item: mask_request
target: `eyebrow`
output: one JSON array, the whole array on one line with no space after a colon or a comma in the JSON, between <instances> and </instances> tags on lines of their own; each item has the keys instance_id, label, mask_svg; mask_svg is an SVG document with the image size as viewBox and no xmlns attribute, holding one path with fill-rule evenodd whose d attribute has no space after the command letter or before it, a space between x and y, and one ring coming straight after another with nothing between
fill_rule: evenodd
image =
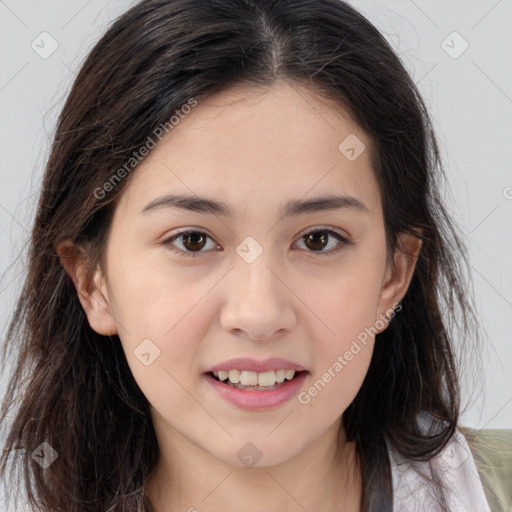
<instances>
[{"instance_id":1,"label":"eyebrow","mask_svg":"<svg viewBox=\"0 0 512 512\"><path fill-rule=\"evenodd\" d=\"M233 208L224 202L210 198L183 194L179 195L169 194L157 198L148 203L138 214L146 215L153 211L165 208L170 208L186 210L202 214L212 214L227 217L234 217L235 213ZM346 195L331 195L321 196L305 200L301 199L288 200L280 209L280 217L296 216L307 213L349 209L370 214L370 210L360 201L354 197Z\"/></svg>"}]
</instances>

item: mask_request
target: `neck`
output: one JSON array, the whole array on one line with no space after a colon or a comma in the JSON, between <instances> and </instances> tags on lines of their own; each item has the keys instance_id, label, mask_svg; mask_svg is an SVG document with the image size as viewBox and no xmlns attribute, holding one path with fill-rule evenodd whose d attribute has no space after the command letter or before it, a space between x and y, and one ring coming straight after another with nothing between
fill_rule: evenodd
<instances>
[{"instance_id":1,"label":"neck","mask_svg":"<svg viewBox=\"0 0 512 512\"><path fill-rule=\"evenodd\" d=\"M263 510L312 510L360 512L362 489L361 470L354 443L346 441L345 432L340 419L324 435L293 458L276 465L263 467L241 467L229 465L198 448L178 433L166 437L166 442L160 445L160 460L146 485L145 492L151 503L153 512L169 512L176 510L211 512L221 510L243 510L247 512L255 512Z\"/></svg>"}]
</instances>

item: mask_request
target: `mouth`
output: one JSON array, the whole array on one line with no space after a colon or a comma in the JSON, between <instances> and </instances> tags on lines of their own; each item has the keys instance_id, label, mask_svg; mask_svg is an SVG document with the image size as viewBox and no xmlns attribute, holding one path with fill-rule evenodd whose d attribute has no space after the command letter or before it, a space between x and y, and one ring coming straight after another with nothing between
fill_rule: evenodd
<instances>
[{"instance_id":1,"label":"mouth","mask_svg":"<svg viewBox=\"0 0 512 512\"><path fill-rule=\"evenodd\" d=\"M206 382L214 391L216 395L238 408L250 411L260 411L269 410L289 402L299 393L310 373L304 366L284 358L273 357L263 360L256 360L248 357L230 359L209 368L203 373L203 377Z\"/></svg>"},{"instance_id":2,"label":"mouth","mask_svg":"<svg viewBox=\"0 0 512 512\"><path fill-rule=\"evenodd\" d=\"M210 371L204 374L204 378L218 396L235 407L248 411L259 412L273 409L291 401L299 392L304 385L309 372L305 370L301 371L290 370L288 380L285 376L281 383L276 381L282 379L282 373L278 370L274 372L265 372L260 373L239 371L241 382L232 382L231 377L237 381L237 370L231 371L225 373ZM267 375L273 373L277 375Z\"/></svg>"},{"instance_id":3,"label":"mouth","mask_svg":"<svg viewBox=\"0 0 512 512\"><path fill-rule=\"evenodd\" d=\"M207 375L216 381L230 387L248 391L268 391L281 388L287 386L289 382L299 379L301 380L308 372L307 370L298 371L281 369L281 370L262 372L245 371L245 370L214 371L206 372Z\"/></svg>"}]
</instances>

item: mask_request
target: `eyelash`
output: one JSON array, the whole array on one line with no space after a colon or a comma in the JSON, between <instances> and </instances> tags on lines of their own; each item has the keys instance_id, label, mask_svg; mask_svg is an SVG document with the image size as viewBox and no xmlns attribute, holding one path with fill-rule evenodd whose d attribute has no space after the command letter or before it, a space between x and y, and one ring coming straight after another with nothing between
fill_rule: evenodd
<instances>
[{"instance_id":1,"label":"eyelash","mask_svg":"<svg viewBox=\"0 0 512 512\"><path fill-rule=\"evenodd\" d=\"M306 251L313 254L324 255L332 255L337 253L346 246L353 244L351 242L335 231L326 227L320 227L305 233L298 238L302 239L308 235L320 232L321 233L326 233L333 236L335 238L340 242L336 248L329 251ZM198 251L194 252L177 249L171 243L180 237L191 234L199 234L207 236L205 237L212 239L207 234L201 231L193 229L188 229L177 233L166 239L162 243L170 248L169 250L181 256L188 257L196 257L206 251Z\"/></svg>"}]
</instances>

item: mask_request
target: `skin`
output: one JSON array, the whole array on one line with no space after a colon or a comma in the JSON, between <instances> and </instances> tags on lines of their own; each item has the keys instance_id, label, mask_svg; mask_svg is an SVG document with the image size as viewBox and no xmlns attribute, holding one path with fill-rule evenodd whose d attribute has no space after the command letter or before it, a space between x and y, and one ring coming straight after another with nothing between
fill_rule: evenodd
<instances>
[{"instance_id":1,"label":"skin","mask_svg":"<svg viewBox=\"0 0 512 512\"><path fill-rule=\"evenodd\" d=\"M92 329L103 335L118 334L134 377L150 403L161 459L145 490L157 512L180 510L216 511L220 510L271 511L336 510L359 511L362 491L361 471L354 444L346 442L341 416L354 399L366 375L373 350L374 338L306 405L294 398L275 409L259 412L241 410L223 400L201 377L210 366L235 357L284 357L304 366L310 372L301 390L307 390L346 352L359 334L379 321L406 294L421 245L419 238L401 236L408 254L396 251L393 265L387 265L384 226L380 194L369 160L370 141L340 105L328 101L301 84L279 81L268 89L238 88L218 93L199 103L151 152L134 172L117 205L106 249L106 268L97 267L93 280L87 277L87 263L76 255L69 240L58 247L62 263L74 281ZM225 201L237 212L233 218L162 208L145 216L138 213L148 202L166 193L190 193ZM277 210L285 201L332 193L349 194L365 204L369 211L345 210L308 213L281 219ZM210 236L201 250L181 237L174 241L174 248L196 250L197 257L178 256L162 241L183 228L194 228ZM329 256L328 252L337 247L337 238L330 237L324 249L305 243L304 234L327 225L354 243ZM349 134L355 134L367 147L355 161L348 160L337 147ZM160 349L160 356L147 367L134 355L134 349L147 337ZM248 264L235 250L250 235L264 250L254 262ZM262 454L255 467L245 467L236 453L250 441Z\"/></svg>"}]
</instances>

